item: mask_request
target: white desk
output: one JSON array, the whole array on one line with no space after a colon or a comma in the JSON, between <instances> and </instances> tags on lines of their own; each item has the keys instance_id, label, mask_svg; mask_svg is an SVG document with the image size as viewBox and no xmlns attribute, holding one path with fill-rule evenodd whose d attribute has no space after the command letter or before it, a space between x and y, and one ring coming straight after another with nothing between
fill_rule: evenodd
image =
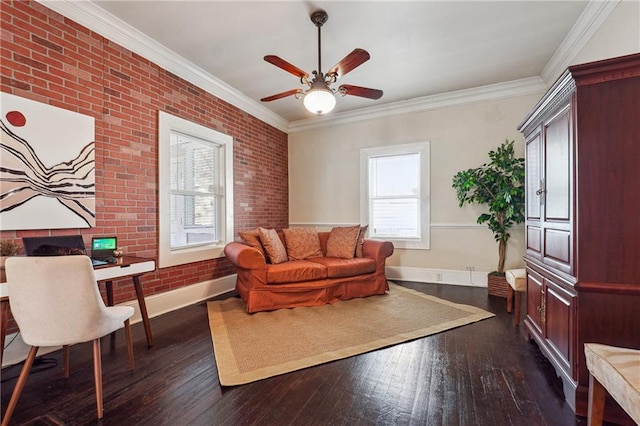
<instances>
[{"instance_id":1,"label":"white desk","mask_svg":"<svg viewBox=\"0 0 640 426\"><path fill-rule=\"evenodd\" d=\"M100 283L104 282L106 286L107 298L107 304L112 307L114 303L113 292L113 280L130 276L132 278L138 302L145 331L148 347L153 346L153 340L144 296L144 292L140 280L140 276L148 272L154 271L156 267L153 259L135 257L133 256L124 256L119 258L117 263L94 267L96 280ZM8 285L5 283L0 283L0 315L1 319L0 332L0 363L1 365L4 347L9 308Z\"/></svg>"},{"instance_id":2,"label":"white desk","mask_svg":"<svg viewBox=\"0 0 640 426\"><path fill-rule=\"evenodd\" d=\"M106 286L107 300L108 306L114 306L113 287L113 280L118 278L131 277L133 282L145 331L148 347L153 346L152 334L144 297L144 292L140 280L140 276L147 272L155 271L155 261L152 259L129 256L123 256L118 259L117 263L94 267L96 280L99 282L104 282Z\"/></svg>"},{"instance_id":3,"label":"white desk","mask_svg":"<svg viewBox=\"0 0 640 426\"><path fill-rule=\"evenodd\" d=\"M109 264L95 267L94 270L95 276L97 281L105 281L130 276L139 275L156 270L155 269L155 261L152 259L141 258L130 256L122 256L117 264Z\"/></svg>"}]
</instances>

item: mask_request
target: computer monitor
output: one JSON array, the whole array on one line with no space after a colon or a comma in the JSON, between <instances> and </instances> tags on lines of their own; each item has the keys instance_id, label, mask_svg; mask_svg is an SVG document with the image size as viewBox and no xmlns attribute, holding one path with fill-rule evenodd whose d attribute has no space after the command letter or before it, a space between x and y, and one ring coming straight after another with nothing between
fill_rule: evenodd
<instances>
[{"instance_id":1,"label":"computer monitor","mask_svg":"<svg viewBox=\"0 0 640 426\"><path fill-rule=\"evenodd\" d=\"M27 256L41 256L82 254L86 254L84 243L83 239L81 235L70 235L68 236L27 237L22 238L24 249Z\"/></svg>"}]
</instances>

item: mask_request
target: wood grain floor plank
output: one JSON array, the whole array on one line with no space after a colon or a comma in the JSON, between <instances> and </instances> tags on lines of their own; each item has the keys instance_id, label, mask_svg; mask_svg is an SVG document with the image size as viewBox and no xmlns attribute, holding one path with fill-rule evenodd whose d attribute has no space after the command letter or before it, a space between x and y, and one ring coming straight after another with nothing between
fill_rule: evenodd
<instances>
[{"instance_id":1,"label":"wood grain floor plank","mask_svg":"<svg viewBox=\"0 0 640 426\"><path fill-rule=\"evenodd\" d=\"M220 387L204 302L151 319L155 346L146 348L144 331L140 323L133 327L136 370L129 372L123 333L118 332L114 343L107 337L102 341L105 416L100 425L448 425L564 425L585 425L585 419L576 418L563 399L560 381L535 344L525 341L507 313L505 299L487 296L486 289L418 283L400 283L405 286L455 302L477 306L495 313L496 317L399 345L237 387ZM90 344L71 347L71 377L66 381L62 377L60 352L49 354L42 359L58 365L31 375L19 402L11 424L48 425L96 425ZM21 365L2 369L1 405L4 413Z\"/></svg>"}]
</instances>

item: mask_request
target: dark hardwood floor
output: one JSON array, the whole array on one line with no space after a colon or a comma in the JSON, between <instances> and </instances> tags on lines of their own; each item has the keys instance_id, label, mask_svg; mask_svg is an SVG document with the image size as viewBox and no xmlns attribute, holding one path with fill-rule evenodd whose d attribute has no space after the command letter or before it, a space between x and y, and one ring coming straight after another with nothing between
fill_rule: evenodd
<instances>
[{"instance_id":1,"label":"dark hardwood floor","mask_svg":"<svg viewBox=\"0 0 640 426\"><path fill-rule=\"evenodd\" d=\"M406 282L400 284L455 302L478 306L495 313L496 317L400 345L237 387L221 387L218 380L205 304L201 303L151 319L155 347L147 349L142 324L133 325L136 369L129 372L123 333L119 330L114 346L110 338L103 339L104 418L99 422L96 417L90 343L71 347L71 375L67 381L62 376L60 351L43 356L29 378L12 419L12 424L49 425L55 424L74 425L96 424L111 425L456 425L585 425L587 420L575 416L562 397L561 385L552 368L534 344L525 340L513 323L513 316L506 313L506 299L488 296L486 289ZM4 413L21 367L17 365L2 370L1 406Z\"/></svg>"}]
</instances>

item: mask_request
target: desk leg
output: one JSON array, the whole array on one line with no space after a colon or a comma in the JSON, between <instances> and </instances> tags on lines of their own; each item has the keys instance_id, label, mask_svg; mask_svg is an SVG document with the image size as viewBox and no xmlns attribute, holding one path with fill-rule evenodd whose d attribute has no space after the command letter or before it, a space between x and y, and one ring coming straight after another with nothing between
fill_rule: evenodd
<instances>
[{"instance_id":1,"label":"desk leg","mask_svg":"<svg viewBox=\"0 0 640 426\"><path fill-rule=\"evenodd\" d=\"M147 341L148 348L153 346L153 341L150 324L147 311L145 302L143 289L140 280L140 276L133 276L134 285L138 301L143 322Z\"/></svg>"},{"instance_id":2,"label":"desk leg","mask_svg":"<svg viewBox=\"0 0 640 426\"><path fill-rule=\"evenodd\" d=\"M107 299L107 305L110 306L114 306L113 286L113 282L110 280L105 282Z\"/></svg>"},{"instance_id":3,"label":"desk leg","mask_svg":"<svg viewBox=\"0 0 640 426\"><path fill-rule=\"evenodd\" d=\"M9 308L9 303L8 299L0 301L0 310L1 308L0 319L1 322L0 327L0 337L1 341L0 352L0 367L2 364L6 334L8 318Z\"/></svg>"},{"instance_id":4,"label":"desk leg","mask_svg":"<svg viewBox=\"0 0 640 426\"><path fill-rule=\"evenodd\" d=\"M107 305L110 306L114 306L113 284L114 283L110 280L106 281L105 282L105 286L107 298ZM113 349L115 346L115 339L116 335L115 330L113 333L112 331L110 338L111 348Z\"/></svg>"}]
</instances>

